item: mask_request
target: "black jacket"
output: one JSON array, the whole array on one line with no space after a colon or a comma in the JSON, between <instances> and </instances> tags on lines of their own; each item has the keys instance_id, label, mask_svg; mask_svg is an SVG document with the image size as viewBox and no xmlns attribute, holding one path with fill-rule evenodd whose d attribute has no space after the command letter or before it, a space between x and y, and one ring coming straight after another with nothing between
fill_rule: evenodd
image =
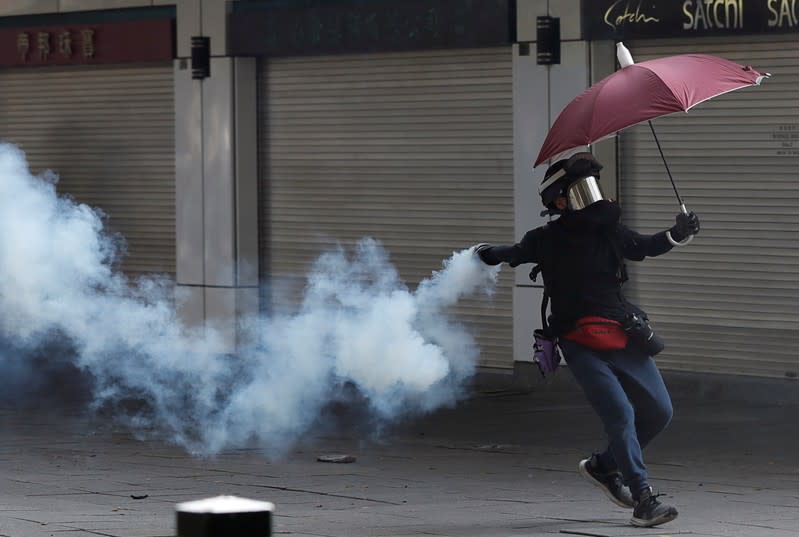
<instances>
[{"instance_id":1,"label":"black jacket","mask_svg":"<svg viewBox=\"0 0 799 537\"><path fill-rule=\"evenodd\" d=\"M673 248L664 231L648 236L637 233L618 222L618 207L613 205L612 215L591 213L592 206L576 213L567 213L546 225L527 232L519 243L506 246L495 246L483 253L482 259L489 264L508 263L513 267L526 263L540 264L545 285L550 297L552 315L549 322L555 334L560 335L572 329L578 318L594 315L621 321L631 312L643 313L640 309L628 302L621 291L626 275L622 258L638 261L665 253Z\"/></svg>"}]
</instances>

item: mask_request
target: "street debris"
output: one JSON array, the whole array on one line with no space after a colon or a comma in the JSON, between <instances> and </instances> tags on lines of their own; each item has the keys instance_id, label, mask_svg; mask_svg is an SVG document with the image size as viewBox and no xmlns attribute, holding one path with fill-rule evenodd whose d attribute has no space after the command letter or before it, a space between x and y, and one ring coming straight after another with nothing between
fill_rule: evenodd
<instances>
[{"instance_id":1,"label":"street debris","mask_svg":"<svg viewBox=\"0 0 799 537\"><path fill-rule=\"evenodd\" d=\"M317 458L317 462L336 463L352 463L356 461L356 459L354 456L342 454L325 454L327 455L322 455Z\"/></svg>"}]
</instances>

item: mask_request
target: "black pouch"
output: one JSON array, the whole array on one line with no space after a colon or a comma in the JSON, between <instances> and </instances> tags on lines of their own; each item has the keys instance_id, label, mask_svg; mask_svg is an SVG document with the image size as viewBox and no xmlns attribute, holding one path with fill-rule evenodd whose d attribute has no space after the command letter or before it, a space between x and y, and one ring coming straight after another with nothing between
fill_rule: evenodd
<instances>
[{"instance_id":1,"label":"black pouch","mask_svg":"<svg viewBox=\"0 0 799 537\"><path fill-rule=\"evenodd\" d=\"M651 327L646 316L641 314L632 313L627 316L621 326L628 335L628 343L649 356L654 356L661 352L665 347L665 343L654 331Z\"/></svg>"}]
</instances>

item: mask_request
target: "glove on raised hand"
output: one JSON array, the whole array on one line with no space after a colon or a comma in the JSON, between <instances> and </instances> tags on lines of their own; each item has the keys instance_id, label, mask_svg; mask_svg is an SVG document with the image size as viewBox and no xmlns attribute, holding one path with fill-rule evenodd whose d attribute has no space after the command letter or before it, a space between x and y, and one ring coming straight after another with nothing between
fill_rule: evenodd
<instances>
[{"instance_id":1,"label":"glove on raised hand","mask_svg":"<svg viewBox=\"0 0 799 537\"><path fill-rule=\"evenodd\" d=\"M700 224L699 217L694 212L690 212L687 214L680 212L676 217L676 224L669 230L674 241L681 242L683 241L691 235L696 235L700 229Z\"/></svg>"},{"instance_id":2,"label":"glove on raised hand","mask_svg":"<svg viewBox=\"0 0 799 537\"><path fill-rule=\"evenodd\" d=\"M499 263L490 256L491 245L487 243L481 243L474 246L473 249L473 253L478 256L483 263L490 265L495 265Z\"/></svg>"}]
</instances>

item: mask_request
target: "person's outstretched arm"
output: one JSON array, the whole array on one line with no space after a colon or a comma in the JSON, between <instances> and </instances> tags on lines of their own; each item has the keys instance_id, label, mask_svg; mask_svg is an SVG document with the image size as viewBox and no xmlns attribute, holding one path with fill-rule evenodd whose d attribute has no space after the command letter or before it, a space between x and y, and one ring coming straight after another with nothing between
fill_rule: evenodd
<instances>
[{"instance_id":1,"label":"person's outstretched arm","mask_svg":"<svg viewBox=\"0 0 799 537\"><path fill-rule=\"evenodd\" d=\"M688 214L680 213L676 216L676 224L669 229L650 235L642 235L620 224L620 226L624 257L635 261L640 261L647 257L653 257L661 255L671 250L673 246L667 235L668 232L674 241L681 242L690 236L698 233L700 229L699 217L692 212Z\"/></svg>"},{"instance_id":2,"label":"person's outstretched arm","mask_svg":"<svg viewBox=\"0 0 799 537\"><path fill-rule=\"evenodd\" d=\"M537 228L526 233L520 242L512 245L492 245L484 243L475 246L475 252L483 262L489 265L496 265L503 262L508 263L512 268L524 263L529 263L538 262L538 245L540 242L543 228Z\"/></svg>"}]
</instances>

